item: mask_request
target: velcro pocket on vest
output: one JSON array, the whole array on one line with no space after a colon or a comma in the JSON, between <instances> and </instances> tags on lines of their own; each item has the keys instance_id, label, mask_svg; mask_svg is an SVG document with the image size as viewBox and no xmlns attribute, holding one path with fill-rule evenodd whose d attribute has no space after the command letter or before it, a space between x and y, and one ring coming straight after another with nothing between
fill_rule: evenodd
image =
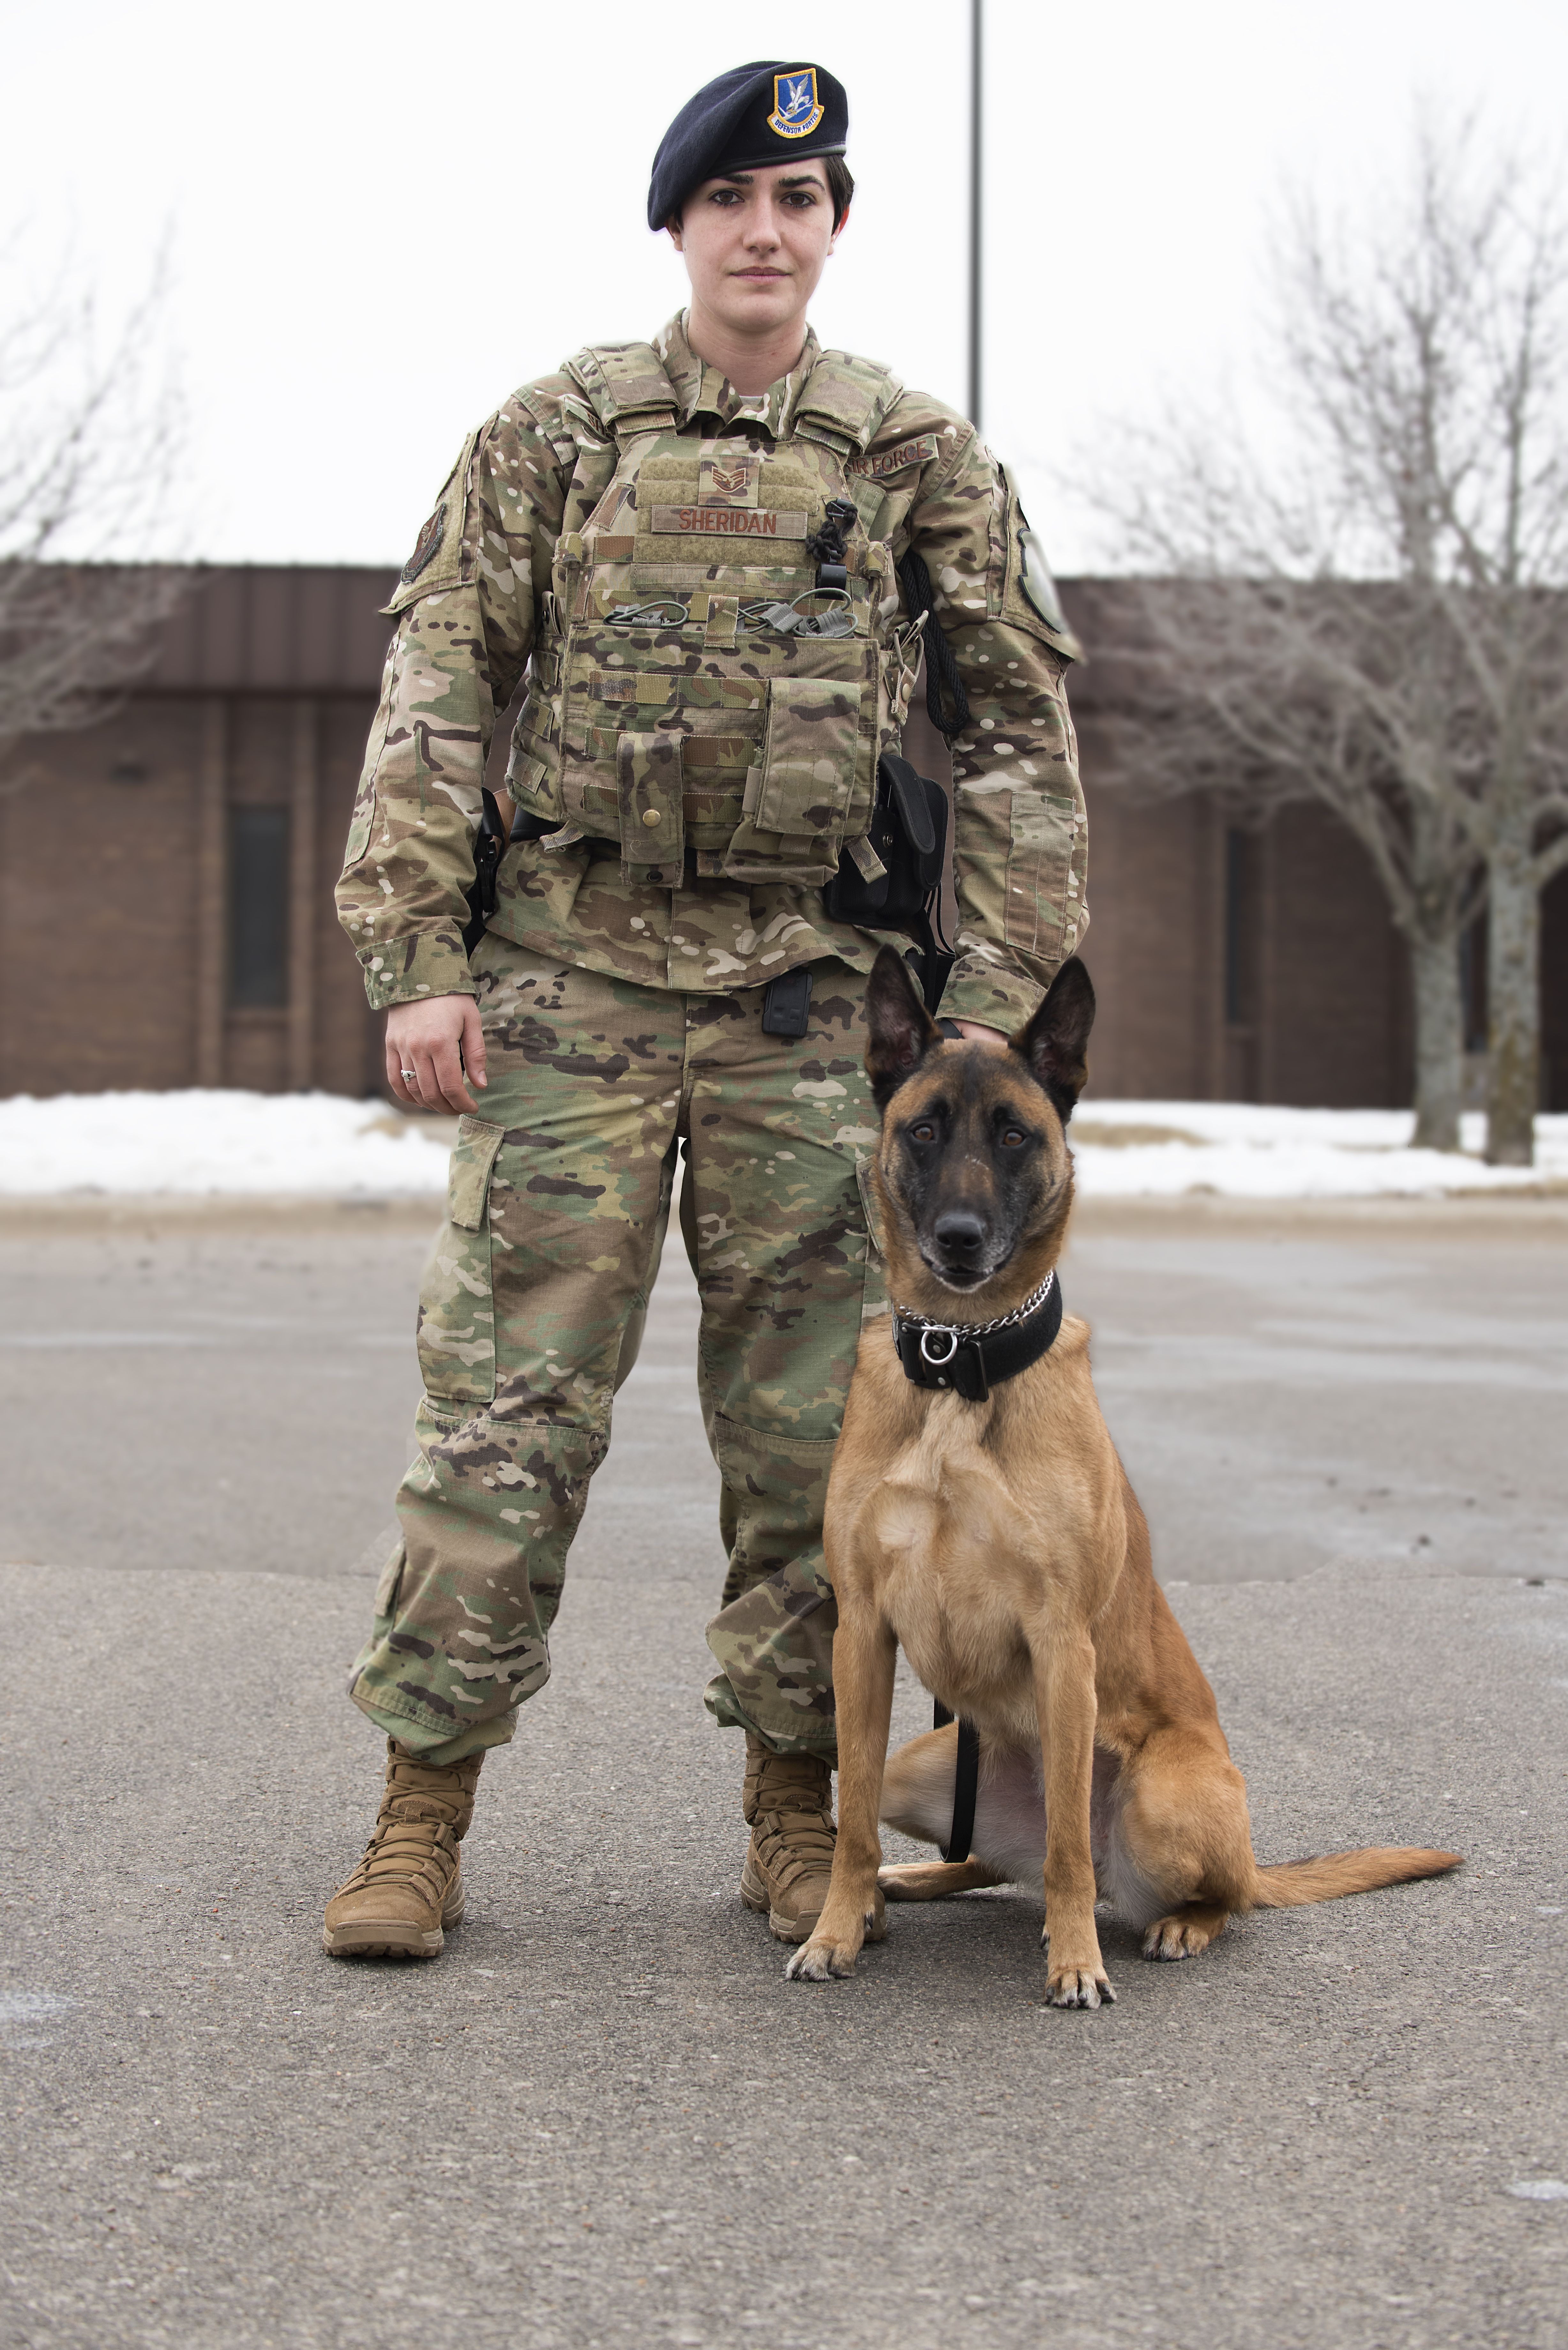
<instances>
[{"instance_id":1,"label":"velcro pocket on vest","mask_svg":"<svg viewBox=\"0 0 1568 2350\"><path fill-rule=\"evenodd\" d=\"M774 678L770 684L763 770L752 819L758 831L794 835L836 835L846 814L855 775L862 689L861 683L807 678Z\"/></svg>"}]
</instances>

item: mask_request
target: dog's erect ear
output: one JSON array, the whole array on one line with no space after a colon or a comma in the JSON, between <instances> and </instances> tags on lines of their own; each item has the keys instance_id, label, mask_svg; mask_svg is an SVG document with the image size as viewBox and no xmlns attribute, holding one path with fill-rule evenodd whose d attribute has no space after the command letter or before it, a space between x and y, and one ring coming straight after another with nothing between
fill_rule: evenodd
<instances>
[{"instance_id":1,"label":"dog's erect ear","mask_svg":"<svg viewBox=\"0 0 1568 2350\"><path fill-rule=\"evenodd\" d=\"M1020 1055L1065 1124L1087 1079L1086 1047L1096 1011L1095 995L1086 969L1075 956L1064 962L1044 1001L1025 1028L1010 1040L1010 1048Z\"/></svg>"},{"instance_id":2,"label":"dog's erect ear","mask_svg":"<svg viewBox=\"0 0 1568 2350\"><path fill-rule=\"evenodd\" d=\"M880 1109L920 1064L932 1045L940 1041L940 1034L926 1011L907 964L897 950L886 945L879 951L867 986L866 1009L870 1039L866 1062L877 1107Z\"/></svg>"}]
</instances>

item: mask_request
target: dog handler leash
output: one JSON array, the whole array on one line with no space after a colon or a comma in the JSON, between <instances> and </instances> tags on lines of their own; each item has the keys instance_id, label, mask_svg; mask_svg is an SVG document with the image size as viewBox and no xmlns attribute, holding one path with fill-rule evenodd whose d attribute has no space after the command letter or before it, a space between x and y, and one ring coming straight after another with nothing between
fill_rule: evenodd
<instances>
[{"instance_id":1,"label":"dog handler leash","mask_svg":"<svg viewBox=\"0 0 1568 2350\"><path fill-rule=\"evenodd\" d=\"M953 1814L949 1843L939 1847L945 1862L962 1862L969 1857L974 1823L978 1782L979 1736L972 1723L961 1718L958 1723L958 1743ZM940 1729L955 1719L939 1699L933 1701L933 1729Z\"/></svg>"},{"instance_id":2,"label":"dog handler leash","mask_svg":"<svg viewBox=\"0 0 1568 2350\"><path fill-rule=\"evenodd\" d=\"M981 1325L941 1324L892 1308L893 1341L906 1376L916 1386L953 1391L967 1401L986 1401L994 1384L1018 1374L1045 1355L1059 1332L1063 1313L1060 1287L1053 1269L1042 1284L1012 1313ZM961 1862L969 1858L978 1789L979 1739L972 1722L959 1719L952 1824L948 1844L940 1847L944 1862ZM933 1700L933 1729L940 1730L955 1718L940 1700Z\"/></svg>"}]
</instances>

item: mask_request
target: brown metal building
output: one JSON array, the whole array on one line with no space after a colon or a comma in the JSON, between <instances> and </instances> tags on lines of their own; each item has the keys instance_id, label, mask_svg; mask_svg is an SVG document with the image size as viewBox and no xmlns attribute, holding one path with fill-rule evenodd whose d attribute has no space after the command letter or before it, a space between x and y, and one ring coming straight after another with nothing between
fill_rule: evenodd
<instances>
[{"instance_id":1,"label":"brown metal building","mask_svg":"<svg viewBox=\"0 0 1568 2350\"><path fill-rule=\"evenodd\" d=\"M379 1055L357 965L336 920L332 896L389 631L378 610L396 584L393 571L239 567L208 570L164 628L159 658L113 718L88 731L34 738L13 754L0 803L0 1093L224 1085L274 1090L316 1087L355 1095L380 1088Z\"/></svg>"},{"instance_id":2,"label":"brown metal building","mask_svg":"<svg viewBox=\"0 0 1568 2350\"><path fill-rule=\"evenodd\" d=\"M0 778L0 1094L214 1085L367 1094L381 1089L379 1040L331 901L389 633L389 570L253 567L206 570L163 632L159 660L109 722L22 744ZM1091 662L1072 687L1091 814L1089 963L1100 999L1092 1089L1103 1097L1230 1098L1334 1107L1400 1105L1409 1099L1409 1006L1404 952L1361 848L1325 810L1295 806L1256 835L1231 825L1211 795L1152 804L1106 784L1114 665ZM1543 906L1544 1106L1568 1108L1568 874ZM1064 597L1094 655L1096 612L1115 585L1065 583Z\"/></svg>"}]
</instances>

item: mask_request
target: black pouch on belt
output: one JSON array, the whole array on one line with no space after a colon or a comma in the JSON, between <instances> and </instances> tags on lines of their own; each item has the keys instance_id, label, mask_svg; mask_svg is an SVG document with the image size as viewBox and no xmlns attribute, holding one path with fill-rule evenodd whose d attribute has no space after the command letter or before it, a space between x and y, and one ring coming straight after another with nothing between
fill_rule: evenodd
<instances>
[{"instance_id":1,"label":"black pouch on belt","mask_svg":"<svg viewBox=\"0 0 1568 2350\"><path fill-rule=\"evenodd\" d=\"M844 851L837 874L824 889L825 908L830 918L872 931L898 932L915 939L919 951L918 966L927 1009L934 1016L956 957L940 931L940 895L946 863L949 803L940 786L898 755L888 753L878 763L875 806L867 841ZM884 869L877 879L868 880L855 853L868 845Z\"/></svg>"}]
</instances>

